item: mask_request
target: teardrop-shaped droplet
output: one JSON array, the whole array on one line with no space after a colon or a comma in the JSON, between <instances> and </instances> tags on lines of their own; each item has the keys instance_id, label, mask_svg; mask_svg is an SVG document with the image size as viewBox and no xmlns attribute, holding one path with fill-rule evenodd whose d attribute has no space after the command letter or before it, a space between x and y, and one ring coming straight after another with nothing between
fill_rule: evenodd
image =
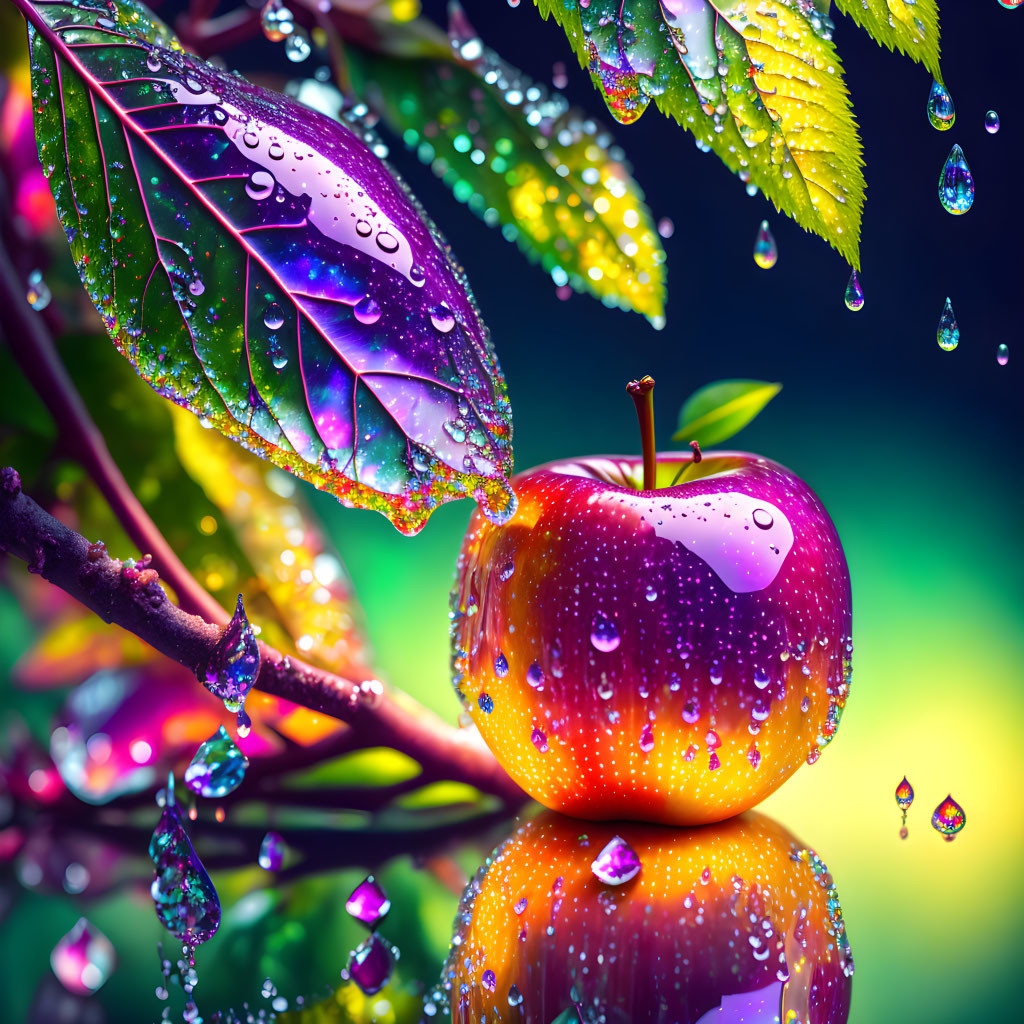
<instances>
[{"instance_id":1,"label":"teardrop-shaped droplet","mask_svg":"<svg viewBox=\"0 0 1024 1024\"><path fill-rule=\"evenodd\" d=\"M370 296L364 296L353 308L353 314L358 321L366 325L371 325L377 322L381 316L381 309L378 303Z\"/></svg>"},{"instance_id":2,"label":"teardrop-shaped droplet","mask_svg":"<svg viewBox=\"0 0 1024 1024\"><path fill-rule=\"evenodd\" d=\"M194 792L206 798L220 798L235 790L243 780L249 762L224 727L220 726L215 734L201 744L185 772L184 779L186 786Z\"/></svg>"},{"instance_id":3,"label":"teardrop-shaped droplet","mask_svg":"<svg viewBox=\"0 0 1024 1024\"><path fill-rule=\"evenodd\" d=\"M939 347L944 351L952 351L957 347L960 337L959 327L956 321L950 299L947 296L939 322L937 332L937 339Z\"/></svg>"},{"instance_id":4,"label":"teardrop-shaped droplet","mask_svg":"<svg viewBox=\"0 0 1024 1024\"><path fill-rule=\"evenodd\" d=\"M150 840L149 853L155 872L150 891L158 918L166 929L183 943L193 946L208 941L216 932L220 924L221 910L218 896L208 875L197 855L185 830L179 809L173 798L173 787L169 785L167 798L158 824Z\"/></svg>"},{"instance_id":5,"label":"teardrop-shaped droplet","mask_svg":"<svg viewBox=\"0 0 1024 1024\"><path fill-rule=\"evenodd\" d=\"M247 618L240 594L234 614L213 651L209 662L199 679L209 691L222 700L229 711L236 712L241 709L248 693L259 674L260 664L259 648L252 628Z\"/></svg>"},{"instance_id":6,"label":"teardrop-shaped droplet","mask_svg":"<svg viewBox=\"0 0 1024 1024\"><path fill-rule=\"evenodd\" d=\"M278 330L284 324L284 312L281 306L277 302L272 302L265 308L263 318L265 326L272 331Z\"/></svg>"},{"instance_id":7,"label":"teardrop-shaped droplet","mask_svg":"<svg viewBox=\"0 0 1024 1024\"><path fill-rule=\"evenodd\" d=\"M345 908L349 915L371 928L375 928L384 918L391 908L391 902L384 890L371 874L355 888L346 902Z\"/></svg>"},{"instance_id":8,"label":"teardrop-shaped droplet","mask_svg":"<svg viewBox=\"0 0 1024 1024\"><path fill-rule=\"evenodd\" d=\"M936 807L932 817L932 825L947 841L951 841L965 826L966 817L963 809L950 795Z\"/></svg>"},{"instance_id":9,"label":"teardrop-shaped droplet","mask_svg":"<svg viewBox=\"0 0 1024 1024\"><path fill-rule=\"evenodd\" d=\"M430 310L430 318L433 325L436 329L443 333L447 333L451 331L455 324L455 318L450 308L444 302L434 306Z\"/></svg>"},{"instance_id":10,"label":"teardrop-shaped droplet","mask_svg":"<svg viewBox=\"0 0 1024 1024\"><path fill-rule=\"evenodd\" d=\"M614 621L603 613L597 612L592 620L590 639L593 646L596 650L607 653L615 650L619 647L621 640Z\"/></svg>"},{"instance_id":11,"label":"teardrop-shaped droplet","mask_svg":"<svg viewBox=\"0 0 1024 1024\"><path fill-rule=\"evenodd\" d=\"M494 670L496 677L501 678L507 677L509 670L508 662L503 652L499 651L494 660Z\"/></svg>"},{"instance_id":12,"label":"teardrop-shaped droplet","mask_svg":"<svg viewBox=\"0 0 1024 1024\"><path fill-rule=\"evenodd\" d=\"M895 799L898 806L901 810L908 810L914 799L914 790L905 776L895 790Z\"/></svg>"},{"instance_id":13,"label":"teardrop-shaped droplet","mask_svg":"<svg viewBox=\"0 0 1024 1024\"><path fill-rule=\"evenodd\" d=\"M1009 351L1008 347L1005 343L1001 343L997 348L996 360L998 365L1003 366L1007 366L1009 359Z\"/></svg>"},{"instance_id":14,"label":"teardrop-shaped droplet","mask_svg":"<svg viewBox=\"0 0 1024 1024\"><path fill-rule=\"evenodd\" d=\"M352 953L348 963L348 974L365 995L373 995L382 989L390 978L393 965L393 958L390 946L375 932Z\"/></svg>"},{"instance_id":15,"label":"teardrop-shaped droplet","mask_svg":"<svg viewBox=\"0 0 1024 1024\"><path fill-rule=\"evenodd\" d=\"M52 297L51 292L40 270L33 270L28 276L26 297L29 304L35 311L42 311L49 305Z\"/></svg>"},{"instance_id":16,"label":"teardrop-shaped droplet","mask_svg":"<svg viewBox=\"0 0 1024 1024\"><path fill-rule=\"evenodd\" d=\"M55 945L50 956L50 962L53 972L67 991L80 996L89 996L102 987L116 967L117 959L114 947L106 936L83 916Z\"/></svg>"},{"instance_id":17,"label":"teardrop-shaped droplet","mask_svg":"<svg viewBox=\"0 0 1024 1024\"><path fill-rule=\"evenodd\" d=\"M865 300L863 291L857 275L856 270L852 270L845 292L844 298L845 304L850 311L858 311L863 308Z\"/></svg>"},{"instance_id":18,"label":"teardrop-shaped droplet","mask_svg":"<svg viewBox=\"0 0 1024 1024\"><path fill-rule=\"evenodd\" d=\"M526 676L528 684L535 690L539 690L543 689L545 681L545 675L539 663L535 661L528 667Z\"/></svg>"},{"instance_id":19,"label":"teardrop-shaped droplet","mask_svg":"<svg viewBox=\"0 0 1024 1024\"><path fill-rule=\"evenodd\" d=\"M944 131L952 128L955 122L955 107L951 96L944 86L934 79L933 81L927 103L927 117L933 127L940 131Z\"/></svg>"},{"instance_id":20,"label":"teardrop-shaped droplet","mask_svg":"<svg viewBox=\"0 0 1024 1024\"><path fill-rule=\"evenodd\" d=\"M283 863L286 845L282 836L275 831L268 831L262 840L258 857L259 866L265 870L274 872L279 871Z\"/></svg>"},{"instance_id":21,"label":"teardrop-shaped droplet","mask_svg":"<svg viewBox=\"0 0 1024 1024\"><path fill-rule=\"evenodd\" d=\"M637 875L641 869L641 863L637 854L621 836L615 836L605 846L591 864L592 872L599 880L608 885L620 885L629 881Z\"/></svg>"},{"instance_id":22,"label":"teardrop-shaped droplet","mask_svg":"<svg viewBox=\"0 0 1024 1024\"><path fill-rule=\"evenodd\" d=\"M308 35L303 29L297 28L286 38L284 48L286 57L293 63L299 63L305 61L310 55L312 50Z\"/></svg>"},{"instance_id":23,"label":"teardrop-shaped droplet","mask_svg":"<svg viewBox=\"0 0 1024 1024\"><path fill-rule=\"evenodd\" d=\"M999 131L1000 125L1000 119L998 113L994 110L990 110L986 112L984 119L984 124L986 131L990 134L995 134Z\"/></svg>"},{"instance_id":24,"label":"teardrop-shaped droplet","mask_svg":"<svg viewBox=\"0 0 1024 1024\"><path fill-rule=\"evenodd\" d=\"M771 269L777 262L778 254L776 242L769 228L768 220L763 220L756 236L753 252L754 261L761 269Z\"/></svg>"},{"instance_id":25,"label":"teardrop-shaped droplet","mask_svg":"<svg viewBox=\"0 0 1024 1024\"><path fill-rule=\"evenodd\" d=\"M954 215L961 215L969 211L974 202L975 187L971 173L960 146L954 144L940 174L938 189L940 203L947 212Z\"/></svg>"}]
</instances>

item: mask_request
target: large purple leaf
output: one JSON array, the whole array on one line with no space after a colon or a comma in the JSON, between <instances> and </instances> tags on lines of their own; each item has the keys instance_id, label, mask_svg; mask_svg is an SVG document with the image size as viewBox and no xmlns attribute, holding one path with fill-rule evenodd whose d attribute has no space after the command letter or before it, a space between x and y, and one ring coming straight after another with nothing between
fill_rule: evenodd
<instances>
[{"instance_id":1,"label":"large purple leaf","mask_svg":"<svg viewBox=\"0 0 1024 1024\"><path fill-rule=\"evenodd\" d=\"M418 204L361 141L343 125L184 53L165 27L134 0L14 1L28 19L39 152L83 282L120 351L157 391L204 418L234 440L351 505L381 510L402 532L415 533L439 503L471 494L497 522L512 515L510 415L503 376L461 269Z\"/></svg>"}]
</instances>

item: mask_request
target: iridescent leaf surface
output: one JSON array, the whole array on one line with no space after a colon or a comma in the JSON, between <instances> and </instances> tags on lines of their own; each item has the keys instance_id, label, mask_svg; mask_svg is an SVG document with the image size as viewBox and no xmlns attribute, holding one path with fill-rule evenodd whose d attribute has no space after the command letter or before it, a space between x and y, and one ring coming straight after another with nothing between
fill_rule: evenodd
<instances>
[{"instance_id":1,"label":"iridescent leaf surface","mask_svg":"<svg viewBox=\"0 0 1024 1024\"><path fill-rule=\"evenodd\" d=\"M695 135L698 148L715 154L743 180L761 190L779 209L832 244L855 268L859 266L859 233L864 191L860 142L831 34L831 21L813 5L792 0L724 0L714 3L696 0L534 0L543 17L553 17L565 31L582 66L587 68L613 115L625 124L636 120L651 102Z\"/></svg>"},{"instance_id":2,"label":"iridescent leaf surface","mask_svg":"<svg viewBox=\"0 0 1024 1024\"><path fill-rule=\"evenodd\" d=\"M426 216L365 145L343 126L284 97L266 92L173 48L145 41L154 35L168 42L146 11L132 2L81 0L76 3L14 1L29 19L38 147L81 277L117 347L158 392L205 418L230 438L351 505L382 511L402 532L415 533L438 503L470 495L498 522L512 515L510 418L504 380L464 277Z\"/></svg>"},{"instance_id":3,"label":"iridescent leaf surface","mask_svg":"<svg viewBox=\"0 0 1024 1024\"><path fill-rule=\"evenodd\" d=\"M870 34L876 41L892 50L897 50L923 64L941 83L939 10L937 0L836 0L835 7Z\"/></svg>"},{"instance_id":4,"label":"iridescent leaf surface","mask_svg":"<svg viewBox=\"0 0 1024 1024\"><path fill-rule=\"evenodd\" d=\"M469 208L544 267L558 286L568 284L605 302L641 313L659 325L663 320L665 290L664 255L654 224L624 154L607 133L561 95L533 81L484 46L459 9L454 10L448 40L425 18L383 38L384 53L347 45L347 66L354 90Z\"/></svg>"}]
</instances>

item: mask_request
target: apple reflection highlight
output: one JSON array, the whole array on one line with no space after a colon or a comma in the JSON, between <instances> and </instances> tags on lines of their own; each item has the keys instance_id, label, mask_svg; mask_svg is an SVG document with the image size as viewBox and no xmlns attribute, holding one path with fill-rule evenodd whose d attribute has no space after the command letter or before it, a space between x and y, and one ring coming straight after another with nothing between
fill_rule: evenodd
<instances>
[{"instance_id":1,"label":"apple reflection highlight","mask_svg":"<svg viewBox=\"0 0 1024 1024\"><path fill-rule=\"evenodd\" d=\"M836 887L822 860L775 821L754 811L715 825L681 829L617 822L583 822L548 811L518 828L484 863L462 897L442 984L425 1010L428 1019L450 1009L455 1024L743 1024L841 1024L848 1019L854 966ZM641 867L618 874L599 870L610 846L621 863L634 853Z\"/></svg>"}]
</instances>

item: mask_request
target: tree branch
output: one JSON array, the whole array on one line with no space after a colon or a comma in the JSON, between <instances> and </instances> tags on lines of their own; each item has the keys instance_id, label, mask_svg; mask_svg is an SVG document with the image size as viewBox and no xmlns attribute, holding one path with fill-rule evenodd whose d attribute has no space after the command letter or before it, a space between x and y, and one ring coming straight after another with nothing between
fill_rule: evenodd
<instances>
[{"instance_id":1,"label":"tree branch","mask_svg":"<svg viewBox=\"0 0 1024 1024\"><path fill-rule=\"evenodd\" d=\"M157 573L145 562L111 560L102 544L93 544L57 520L21 491L20 477L14 469L0 469L0 548L28 562L28 568L65 591L105 620L126 628L159 651L196 674L209 663L222 630L174 605L160 586ZM417 760L427 777L462 781L510 802L522 801L524 795L496 763L479 736L450 727L403 693L386 693L377 681L358 684L284 655L261 642L261 668L255 686L262 690L350 724L362 746L387 745Z\"/></svg>"}]
</instances>

